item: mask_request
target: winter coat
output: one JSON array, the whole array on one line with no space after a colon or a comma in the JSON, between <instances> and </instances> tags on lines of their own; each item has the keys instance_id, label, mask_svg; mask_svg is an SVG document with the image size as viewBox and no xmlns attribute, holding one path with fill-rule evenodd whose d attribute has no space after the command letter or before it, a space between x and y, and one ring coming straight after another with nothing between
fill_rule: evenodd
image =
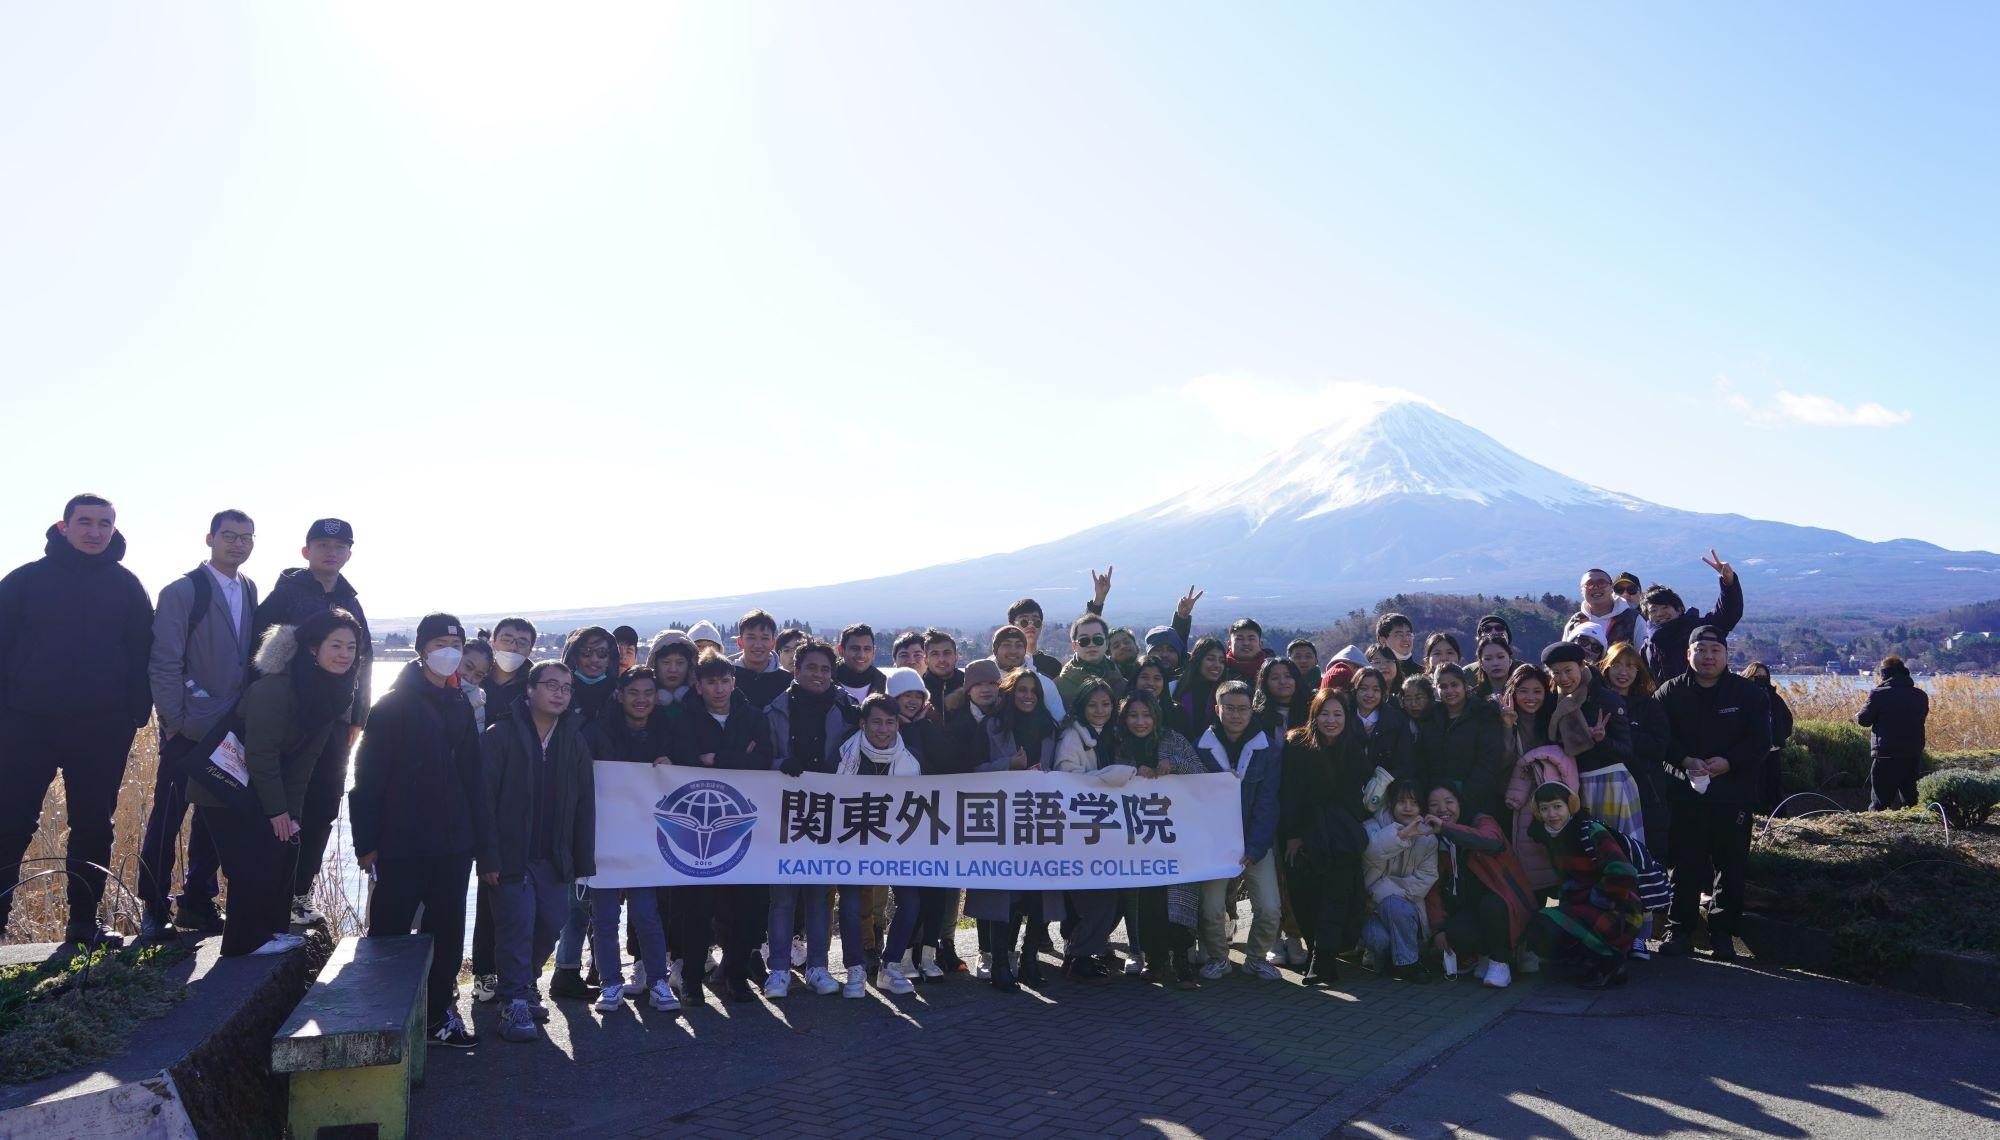
<instances>
[{"instance_id":1,"label":"winter coat","mask_svg":"<svg viewBox=\"0 0 2000 1140\"><path fill-rule=\"evenodd\" d=\"M298 649L291 626L273 628L264 639L254 660L259 676L245 691L236 710L242 721L241 740L252 791L265 818L289 813L295 820L303 816L303 800L314 768L338 717L330 712L312 716L303 711L291 668ZM229 808L198 779L188 779L187 796L189 803L210 808Z\"/></svg>"},{"instance_id":2,"label":"winter coat","mask_svg":"<svg viewBox=\"0 0 2000 1140\"><path fill-rule=\"evenodd\" d=\"M980 920L1007 921L1016 907L1029 895L1039 895L1039 909L1030 921L1055 922L1065 918L1064 894L1061 890L1019 891L999 889L967 889L964 907L965 915ZM1000 716L985 716L976 726L984 743L984 761L968 769L979 772L1002 772L1011 770L1011 760L1018 748L1014 736ZM1047 771L1052 767L1056 745L1056 733L1051 733L1029 757L1029 769ZM964 714L966 722L972 720L969 711Z\"/></svg>"},{"instance_id":3,"label":"winter coat","mask_svg":"<svg viewBox=\"0 0 2000 1140\"><path fill-rule=\"evenodd\" d=\"M1427 834L1406 840L1397 835L1400 827L1385 807L1367 825L1369 844L1363 855L1363 883L1369 894L1371 911L1387 898L1403 897L1417 908L1422 936L1429 935L1426 900L1438 877L1438 845L1436 837Z\"/></svg>"},{"instance_id":4,"label":"winter coat","mask_svg":"<svg viewBox=\"0 0 2000 1140\"><path fill-rule=\"evenodd\" d=\"M1561 640L1571 641L1585 628L1593 629L1600 635L1607 647L1624 641L1642 647L1650 637L1650 626L1636 608L1623 598L1615 598L1611 614L1600 617L1581 609L1567 619Z\"/></svg>"},{"instance_id":5,"label":"winter coat","mask_svg":"<svg viewBox=\"0 0 2000 1140\"><path fill-rule=\"evenodd\" d=\"M1858 724L1871 730L1871 757L1879 759L1914 759L1922 756L1925 746L1925 729L1929 705L1928 693L1916 686L1909 674L1898 674L1871 690L1864 707L1855 719Z\"/></svg>"},{"instance_id":6,"label":"winter coat","mask_svg":"<svg viewBox=\"0 0 2000 1140\"><path fill-rule=\"evenodd\" d=\"M832 699L824 719L824 745L819 756L809 757L792 755L792 718L795 686L791 686L771 701L766 711L772 754L769 758L773 767L795 776L806 772L831 773L837 768L839 749L858 723L860 710L847 692L836 685L829 688Z\"/></svg>"},{"instance_id":7,"label":"winter coat","mask_svg":"<svg viewBox=\"0 0 2000 1140\"><path fill-rule=\"evenodd\" d=\"M1339 864L1357 866L1369 840L1361 822L1369 816L1363 805L1363 787L1373 773L1358 734L1350 731L1324 749L1289 739L1281 748L1279 814L1276 836L1279 846L1288 847L1291 840L1301 840L1300 861L1311 870L1331 874Z\"/></svg>"},{"instance_id":8,"label":"winter coat","mask_svg":"<svg viewBox=\"0 0 2000 1140\"><path fill-rule=\"evenodd\" d=\"M254 623L256 635L260 640L268 629L276 625L297 625L315 614L338 607L352 615L360 626L355 697L346 721L357 727L365 727L372 703L371 684L372 640L364 611L355 591L343 575L337 577L332 590L324 590L306 567L293 567L282 571L270 594L256 607Z\"/></svg>"},{"instance_id":9,"label":"winter coat","mask_svg":"<svg viewBox=\"0 0 2000 1140\"><path fill-rule=\"evenodd\" d=\"M943 727L947 753L946 761L951 772L964 773L982 769L990 759L990 746L987 740L984 725L988 717L973 706L965 689L961 687L947 697L943 710Z\"/></svg>"},{"instance_id":10,"label":"winter coat","mask_svg":"<svg viewBox=\"0 0 2000 1140\"><path fill-rule=\"evenodd\" d=\"M1637 886L1637 872L1616 832L1586 816L1573 816L1567 825L1553 837L1537 821L1533 828L1534 845L1543 849L1560 877L1556 902L1541 913L1593 955L1621 957L1629 950L1646 917Z\"/></svg>"},{"instance_id":11,"label":"winter coat","mask_svg":"<svg viewBox=\"0 0 2000 1140\"><path fill-rule=\"evenodd\" d=\"M1054 683L1066 710L1073 705L1082 687L1093 678L1105 681L1110 686L1114 702L1122 698L1128 688L1128 683L1116 664L1109 657L1102 657L1096 664L1086 663L1080 658L1074 658L1063 666Z\"/></svg>"},{"instance_id":12,"label":"winter coat","mask_svg":"<svg viewBox=\"0 0 2000 1140\"><path fill-rule=\"evenodd\" d=\"M486 829L478 848L479 873L498 873L503 882L518 882L525 875L528 862L541 854L532 850L539 764L553 765L554 800L545 806L552 836L550 857L558 879L565 882L595 874L595 815L593 762L577 716L560 716L550 734L546 761L532 714L525 700L509 716L489 726L480 737Z\"/></svg>"},{"instance_id":13,"label":"winter coat","mask_svg":"<svg viewBox=\"0 0 2000 1140\"><path fill-rule=\"evenodd\" d=\"M1771 746L1773 750L1782 749L1789 740L1794 730L1795 724L1794 714L1780 692L1773 685L1765 688L1769 703L1772 726L1771 735Z\"/></svg>"},{"instance_id":14,"label":"winter coat","mask_svg":"<svg viewBox=\"0 0 2000 1140\"><path fill-rule=\"evenodd\" d=\"M1261 860L1276 845L1282 765L1282 746L1254 729L1243 747L1243 760L1239 774L1241 807L1246 859L1253 864ZM1195 744L1195 750L1206 772L1232 772L1216 727L1210 727Z\"/></svg>"},{"instance_id":15,"label":"winter coat","mask_svg":"<svg viewBox=\"0 0 2000 1140\"><path fill-rule=\"evenodd\" d=\"M631 728L621 710L617 714L600 717L583 727L583 737L594 761L634 763L650 765L663 758L672 759L672 727L677 718L650 717L645 727L635 730Z\"/></svg>"},{"instance_id":16,"label":"winter coat","mask_svg":"<svg viewBox=\"0 0 2000 1140\"><path fill-rule=\"evenodd\" d=\"M254 613L257 603L257 586L246 576L237 576L244 604L243 628L237 629L230 605L206 563L162 588L153 617L148 670L151 696L162 738L180 735L198 741L231 710L251 680L250 664L255 652ZM193 575L204 575L209 605L197 623L192 612L200 592Z\"/></svg>"},{"instance_id":17,"label":"winter coat","mask_svg":"<svg viewBox=\"0 0 2000 1140\"><path fill-rule=\"evenodd\" d=\"M899 732L905 745L917 759L923 774L930 775L952 774L958 771L951 743L941 722L933 711L932 715L900 726Z\"/></svg>"},{"instance_id":18,"label":"winter coat","mask_svg":"<svg viewBox=\"0 0 2000 1140\"><path fill-rule=\"evenodd\" d=\"M984 719L981 726L986 740L986 761L971 770L985 772L1012 770L1012 759L1015 753L1022 750L1004 717L992 714ZM1057 734L1052 732L1036 749L1028 751L1027 766L1030 770L1049 771L1053 768Z\"/></svg>"},{"instance_id":19,"label":"winter coat","mask_svg":"<svg viewBox=\"0 0 2000 1140\"><path fill-rule=\"evenodd\" d=\"M962 669L955 668L950 674L943 677L936 676L927 669L923 670L923 677L932 707L942 711L947 697L959 690L963 684L964 673Z\"/></svg>"},{"instance_id":20,"label":"winter coat","mask_svg":"<svg viewBox=\"0 0 2000 1140\"><path fill-rule=\"evenodd\" d=\"M1597 679L1591 679L1583 692L1584 698L1579 710L1589 745L1584 751L1571 751L1579 773L1588 773L1627 763L1632 757L1632 729L1623 698ZM1588 733L1606 713L1609 717L1602 741L1589 740ZM1552 732L1550 738L1569 743L1564 737Z\"/></svg>"},{"instance_id":21,"label":"winter coat","mask_svg":"<svg viewBox=\"0 0 2000 1140\"><path fill-rule=\"evenodd\" d=\"M1657 694L1670 731L1664 761L1676 778L1673 783L1677 812L1685 805L1709 804L1738 809L1754 804L1759 796L1759 767L1769 761L1770 719L1763 688L1748 679L1725 670L1711 687L1703 688L1692 670L1667 683ZM1698 794L1685 782L1687 758L1721 756L1727 760L1730 771L1713 778L1705 794Z\"/></svg>"},{"instance_id":22,"label":"winter coat","mask_svg":"<svg viewBox=\"0 0 2000 1140\"><path fill-rule=\"evenodd\" d=\"M774 655L767 668L761 671L752 670L738 662L736 669L736 691L744 695L755 708L767 709L777 697L787 691L793 680L792 674L778 666Z\"/></svg>"},{"instance_id":23,"label":"winter coat","mask_svg":"<svg viewBox=\"0 0 2000 1140\"><path fill-rule=\"evenodd\" d=\"M1502 724L1495 706L1468 699L1459 717L1449 717L1442 702L1434 703L1422 718L1415 748L1417 772L1426 788L1446 780L1457 782L1462 789L1461 800L1466 813L1498 813L1508 771L1503 749Z\"/></svg>"},{"instance_id":24,"label":"winter coat","mask_svg":"<svg viewBox=\"0 0 2000 1140\"><path fill-rule=\"evenodd\" d=\"M420 662L411 661L399 673L391 689L375 706L355 753L354 786L349 795L349 820L357 856L374 852L384 859L472 855L487 824L483 814L490 809L483 794L479 738L469 701L457 685L433 686Z\"/></svg>"},{"instance_id":25,"label":"winter coat","mask_svg":"<svg viewBox=\"0 0 2000 1140\"><path fill-rule=\"evenodd\" d=\"M1642 658L1656 683L1661 685L1688 670L1687 652L1689 635L1702 625L1713 625L1727 635L1741 621L1744 611L1744 598L1740 579L1733 576L1719 581L1719 597L1712 611L1705 616L1698 610L1691 609L1651 630L1641 647Z\"/></svg>"},{"instance_id":26,"label":"winter coat","mask_svg":"<svg viewBox=\"0 0 2000 1140\"><path fill-rule=\"evenodd\" d=\"M1052 766L1055 771L1090 773L1112 765L1111 751L1113 743L1109 727L1094 734L1083 723L1071 722L1059 733Z\"/></svg>"},{"instance_id":27,"label":"winter coat","mask_svg":"<svg viewBox=\"0 0 2000 1140\"><path fill-rule=\"evenodd\" d=\"M1416 777L1416 736L1412 730L1408 714L1394 701L1386 701L1377 707L1377 715L1373 728L1366 727L1355 712L1349 715L1357 730L1363 733L1364 746L1370 765L1387 771L1396 778L1407 779Z\"/></svg>"},{"instance_id":28,"label":"winter coat","mask_svg":"<svg viewBox=\"0 0 2000 1140\"><path fill-rule=\"evenodd\" d=\"M712 768L733 770L773 770L776 762L776 751L772 744L770 720L765 713L750 707L748 702L733 702L724 722L718 723L696 697L681 713L677 720L672 758L675 765L701 766L701 755L713 754Z\"/></svg>"},{"instance_id":29,"label":"winter coat","mask_svg":"<svg viewBox=\"0 0 2000 1140\"><path fill-rule=\"evenodd\" d=\"M1480 813L1469 826L1463 823L1447 824L1439 834L1438 881L1426 897L1427 920L1432 929L1441 928L1456 908L1452 900L1462 894L1456 885L1468 874L1502 901L1508 913L1510 947L1518 944L1538 904L1514 852L1508 847L1496 818Z\"/></svg>"},{"instance_id":30,"label":"winter coat","mask_svg":"<svg viewBox=\"0 0 2000 1140\"><path fill-rule=\"evenodd\" d=\"M120 564L126 550L124 535L114 533L106 550L93 556L80 553L53 524L48 530L44 557L19 567L0 580L0 709L46 718L119 718L133 729L146 725L152 705L148 671L153 615L149 598L136 576Z\"/></svg>"},{"instance_id":31,"label":"winter coat","mask_svg":"<svg viewBox=\"0 0 2000 1140\"><path fill-rule=\"evenodd\" d=\"M1535 823L1532 794L1544 783L1560 782L1574 792L1580 792L1580 783L1575 761L1561 748L1554 745L1542 745L1516 757L1506 792L1506 799L1512 818L1511 845L1531 887L1537 891L1548 891L1559 878L1544 848L1529 841L1530 828Z\"/></svg>"}]
</instances>

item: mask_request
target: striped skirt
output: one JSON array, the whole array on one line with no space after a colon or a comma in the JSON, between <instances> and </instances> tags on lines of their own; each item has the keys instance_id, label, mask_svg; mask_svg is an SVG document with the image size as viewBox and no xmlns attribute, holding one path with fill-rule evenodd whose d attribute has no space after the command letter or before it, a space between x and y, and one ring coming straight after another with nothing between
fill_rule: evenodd
<instances>
[{"instance_id":1,"label":"striped skirt","mask_svg":"<svg viewBox=\"0 0 2000 1140\"><path fill-rule=\"evenodd\" d=\"M1641 796L1636 779L1624 764L1620 763L1580 775L1579 799L1584 810L1592 817L1626 836L1651 845L1645 832Z\"/></svg>"}]
</instances>

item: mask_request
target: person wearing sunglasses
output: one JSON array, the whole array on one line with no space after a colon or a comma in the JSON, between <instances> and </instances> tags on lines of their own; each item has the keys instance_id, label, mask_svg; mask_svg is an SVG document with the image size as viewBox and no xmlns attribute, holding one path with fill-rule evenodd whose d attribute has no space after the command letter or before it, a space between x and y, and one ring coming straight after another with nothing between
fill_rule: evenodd
<instances>
[{"instance_id":1,"label":"person wearing sunglasses","mask_svg":"<svg viewBox=\"0 0 2000 1140\"><path fill-rule=\"evenodd\" d=\"M1065 709L1073 705L1077 695L1091 679L1102 680L1112 691L1114 702L1128 689L1129 683L1108 652L1109 630L1107 622L1101 617L1087 613L1071 622L1070 633L1072 656L1061 668L1055 683Z\"/></svg>"},{"instance_id":2,"label":"person wearing sunglasses","mask_svg":"<svg viewBox=\"0 0 2000 1140\"><path fill-rule=\"evenodd\" d=\"M1569 618L1564 627L1562 641L1573 641L1582 629L1592 629L1606 646L1623 642L1642 646L1651 634L1651 627L1634 600L1630 601L1613 593L1613 577L1603 569L1591 568L1580 579L1581 608Z\"/></svg>"}]
</instances>

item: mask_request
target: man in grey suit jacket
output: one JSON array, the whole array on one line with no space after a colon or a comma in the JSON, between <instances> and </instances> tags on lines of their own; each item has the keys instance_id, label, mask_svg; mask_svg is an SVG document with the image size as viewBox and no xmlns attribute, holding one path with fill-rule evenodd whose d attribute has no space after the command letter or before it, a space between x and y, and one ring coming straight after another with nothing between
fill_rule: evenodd
<instances>
[{"instance_id":1,"label":"man in grey suit jacket","mask_svg":"<svg viewBox=\"0 0 2000 1140\"><path fill-rule=\"evenodd\" d=\"M216 907L218 858L199 812L190 832L187 866L175 917L169 917L170 889L178 836L187 810L186 784L200 741L231 714L248 680L254 648L253 622L257 601L256 585L238 570L254 550L254 523L244 512L232 509L214 514L205 542L212 553L206 562L162 588L155 613L148 675L158 723L159 759L152 803L140 852L139 894L146 905L140 939L155 942L173 939L181 928L216 933L223 923Z\"/></svg>"}]
</instances>

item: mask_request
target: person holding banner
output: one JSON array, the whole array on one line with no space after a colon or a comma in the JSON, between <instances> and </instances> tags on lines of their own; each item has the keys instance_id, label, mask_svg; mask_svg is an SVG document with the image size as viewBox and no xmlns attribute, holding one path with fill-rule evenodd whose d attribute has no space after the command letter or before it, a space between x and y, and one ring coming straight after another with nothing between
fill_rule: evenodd
<instances>
[{"instance_id":1,"label":"person holding banner","mask_svg":"<svg viewBox=\"0 0 2000 1140\"><path fill-rule=\"evenodd\" d=\"M1251 688L1241 680L1229 680L1215 690L1214 723L1194 746L1205 771L1232 773L1240 783L1245 853L1242 866L1252 905L1252 922L1242 972L1264 980L1280 980L1280 974L1264 959L1280 929L1280 902L1274 852L1279 814L1281 746L1254 728ZM1226 916L1233 879L1216 879L1203 883L1199 947L1205 959L1200 972L1205 979L1220 980L1229 970L1229 922ZM1204 658L1198 646L1193 658L1198 668Z\"/></svg>"},{"instance_id":2,"label":"person holding banner","mask_svg":"<svg viewBox=\"0 0 2000 1140\"><path fill-rule=\"evenodd\" d=\"M1201 988L1197 973L1188 956L1200 918L1202 886L1200 882L1131 888L1125 892L1125 904L1135 952L1144 951L1143 979L1163 985L1171 981L1182 991ZM1163 723L1160 700L1152 693L1140 688L1119 706L1113 756L1116 765L1130 766L1141 779L1197 774L1205 768L1186 738Z\"/></svg>"},{"instance_id":3,"label":"person holding banner","mask_svg":"<svg viewBox=\"0 0 2000 1140\"><path fill-rule=\"evenodd\" d=\"M1062 918L1063 904L1060 891L1021 891L998 889L969 889L964 911L981 923L983 952L991 955L990 982L997 989L1010 993L1019 989L1012 959L1025 922L1031 925L1021 957L1017 980L1037 985L1044 981L1034 931ZM987 745L985 762L974 767L972 771L1052 770L1057 727L1044 701L1045 681L1040 673L1024 666L1011 670L1000 683L995 710L982 719ZM968 669L967 690L973 689L973 673Z\"/></svg>"},{"instance_id":4,"label":"person holding banner","mask_svg":"<svg viewBox=\"0 0 2000 1140\"><path fill-rule=\"evenodd\" d=\"M214 761L191 771L187 795L213 838L230 889L221 949L223 956L284 953L303 944L304 938L289 933L291 892L309 783L329 738L352 705L363 632L357 620L341 608L321 610L295 626L277 625L268 630L254 662L260 677L247 688L239 707L242 724L241 774L229 771L229 764Z\"/></svg>"},{"instance_id":5,"label":"person holding banner","mask_svg":"<svg viewBox=\"0 0 2000 1140\"><path fill-rule=\"evenodd\" d=\"M1122 787L1134 773L1133 767L1118 764L1113 757L1113 735L1110 728L1115 709L1112 685L1094 676L1077 689L1070 714L1059 735L1054 760L1054 770L1094 774L1109 787ZM1065 891L1068 916L1063 972L1070 980L1091 985L1109 985L1112 975L1101 957L1109 951L1111 934L1118 922L1121 892L1117 889Z\"/></svg>"},{"instance_id":6,"label":"person holding banner","mask_svg":"<svg viewBox=\"0 0 2000 1140\"><path fill-rule=\"evenodd\" d=\"M772 702L767 714L775 763L785 775L795 777L808 773L832 774L839 769L841 744L847 739L859 714L845 690L833 685L837 657L831 644L810 637L796 650L791 685ZM830 884L786 884L770 886L767 922L771 955L764 990L766 998L779 1001L789 995L795 922L802 912L807 946L802 979L823 997L843 990L827 968L831 937ZM849 996L866 996L858 965L863 956L857 910L851 928L843 912L842 932L843 954L853 976Z\"/></svg>"},{"instance_id":7,"label":"person holding banner","mask_svg":"<svg viewBox=\"0 0 2000 1140\"><path fill-rule=\"evenodd\" d=\"M639 948L638 958L646 980L633 986L634 995L644 993L655 1011L674 1012L680 1007L670 988L664 932L656 887L593 889L591 896L593 960L599 972L601 988L594 1008L600 1013L621 1009L627 990L619 953L618 920L622 901ZM657 696L656 676L650 668L640 667L623 671L615 683L612 705L584 729L584 738L595 763L670 764L670 743L660 723L652 718Z\"/></svg>"},{"instance_id":8,"label":"person holding banner","mask_svg":"<svg viewBox=\"0 0 2000 1140\"><path fill-rule=\"evenodd\" d=\"M947 774L958 771L936 709L931 706L925 676L917 669L898 667L887 671L885 692L897 709L901 742L916 759L923 775ZM942 981L948 973L963 968L955 953L952 940L960 894L957 887L923 887L918 889L922 912L912 938L913 976L925 981Z\"/></svg>"},{"instance_id":9,"label":"person holding banner","mask_svg":"<svg viewBox=\"0 0 2000 1140\"><path fill-rule=\"evenodd\" d=\"M900 718L893 700L885 694L871 694L860 705L860 730L840 745L838 775L915 776L923 774L920 763L900 738ZM894 893L895 911L888 933L880 974L886 981L882 988L894 996L913 993L910 969L904 962L926 904L932 912L929 920L934 927L942 907L942 892L933 891L925 898L921 887L899 884L892 887ZM842 888L842 927L849 925L849 889ZM858 906L852 918L858 924Z\"/></svg>"}]
</instances>

